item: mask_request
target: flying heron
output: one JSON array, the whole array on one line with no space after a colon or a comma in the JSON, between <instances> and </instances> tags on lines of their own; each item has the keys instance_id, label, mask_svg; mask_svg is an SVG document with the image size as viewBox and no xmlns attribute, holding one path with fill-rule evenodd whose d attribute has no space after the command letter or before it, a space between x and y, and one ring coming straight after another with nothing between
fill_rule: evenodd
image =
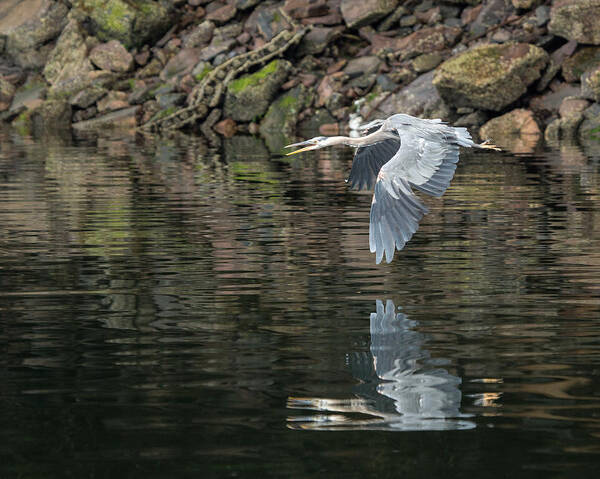
<instances>
[{"instance_id":1,"label":"flying heron","mask_svg":"<svg viewBox=\"0 0 600 479\"><path fill-rule=\"evenodd\" d=\"M485 142L479 144L474 142L466 128L450 126L438 119L419 119L406 114L395 114L384 120L377 119L359 128L369 134L355 138L342 136L317 137L285 147L303 147L286 154L290 155L336 145L345 145L357 148L348 181L353 189L375 188L371 206L369 236L370 251L376 253L376 264L380 263L384 254L388 263L392 261L395 249L401 250L417 230L419 221L429 210L414 194L411 186L431 196L442 197L453 177L459 157L459 146L499 150L495 145Z\"/></svg>"}]
</instances>

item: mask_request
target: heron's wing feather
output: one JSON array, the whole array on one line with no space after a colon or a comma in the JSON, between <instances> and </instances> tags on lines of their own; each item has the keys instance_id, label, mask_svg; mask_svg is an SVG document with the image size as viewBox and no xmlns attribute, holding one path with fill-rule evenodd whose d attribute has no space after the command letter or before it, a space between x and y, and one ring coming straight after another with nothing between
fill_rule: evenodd
<instances>
[{"instance_id":1,"label":"heron's wing feather","mask_svg":"<svg viewBox=\"0 0 600 479\"><path fill-rule=\"evenodd\" d=\"M427 120L415 118L401 114L388 118L382 128L394 129L402 137L402 146L390 163L390 167L395 173L408 180L413 186L426 193L437 197L442 196L448 187L453 177L459 157L459 146L469 147L474 145L466 128L458 128L449 126L437 120Z\"/></svg>"},{"instance_id":2,"label":"heron's wing feather","mask_svg":"<svg viewBox=\"0 0 600 479\"><path fill-rule=\"evenodd\" d=\"M395 249L401 250L418 228L419 221L428 210L425 205L420 202L413 193L408 182L401 178L379 177L376 181L370 215L370 228L369 233L370 251L376 253L376 263L379 264L383 258L384 254L388 263L392 261Z\"/></svg>"},{"instance_id":3,"label":"heron's wing feather","mask_svg":"<svg viewBox=\"0 0 600 479\"><path fill-rule=\"evenodd\" d=\"M421 158L416 158L416 163L425 162L429 163L437 169L424 183L419 184L413 183L411 184L424 193L437 197L441 197L449 186L455 172L459 158L459 150L457 145L452 144L448 144L434 155L429 156L426 150Z\"/></svg>"},{"instance_id":4,"label":"heron's wing feather","mask_svg":"<svg viewBox=\"0 0 600 479\"><path fill-rule=\"evenodd\" d=\"M401 142L393 140L385 140L370 146L358 148L355 154L350 174L347 181L352 189L362 190L372 188L375 182L380 169L386 163L395 155L399 148Z\"/></svg>"}]
</instances>

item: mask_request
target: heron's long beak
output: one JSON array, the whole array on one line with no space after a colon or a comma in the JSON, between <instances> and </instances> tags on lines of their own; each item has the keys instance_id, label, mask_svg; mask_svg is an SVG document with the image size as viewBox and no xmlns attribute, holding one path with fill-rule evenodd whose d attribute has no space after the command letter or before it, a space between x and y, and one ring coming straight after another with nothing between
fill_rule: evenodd
<instances>
[{"instance_id":1,"label":"heron's long beak","mask_svg":"<svg viewBox=\"0 0 600 479\"><path fill-rule=\"evenodd\" d=\"M303 148L287 153L286 156L288 156L299 153L304 151L308 151L314 149L317 145L309 140L305 141L285 146L285 148L291 148L300 146L304 145L308 145Z\"/></svg>"}]
</instances>

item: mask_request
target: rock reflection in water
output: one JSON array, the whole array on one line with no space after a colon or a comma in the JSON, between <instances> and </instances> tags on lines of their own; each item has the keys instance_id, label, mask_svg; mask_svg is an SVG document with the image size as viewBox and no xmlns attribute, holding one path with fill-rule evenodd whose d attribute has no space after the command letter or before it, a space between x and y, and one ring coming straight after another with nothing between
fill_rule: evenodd
<instances>
[{"instance_id":1,"label":"rock reflection in water","mask_svg":"<svg viewBox=\"0 0 600 479\"><path fill-rule=\"evenodd\" d=\"M323 430L350 429L383 429L404 431L470 429L475 427L475 423L465 419L469 416L460 413L461 401L460 378L451 374L447 370L428 365L429 352L422 348L427 338L413 328L418 324L402 313L397 313L393 301L389 300L385 303L377 299L375 313L371 313L370 322L371 347L369 352L349 354L349 363L353 374L360 382L355 391L357 397L352 399L302 398L290 397L287 404L288 408L318 411L323 413L307 416L292 416L287 419L289 428Z\"/></svg>"}]
</instances>

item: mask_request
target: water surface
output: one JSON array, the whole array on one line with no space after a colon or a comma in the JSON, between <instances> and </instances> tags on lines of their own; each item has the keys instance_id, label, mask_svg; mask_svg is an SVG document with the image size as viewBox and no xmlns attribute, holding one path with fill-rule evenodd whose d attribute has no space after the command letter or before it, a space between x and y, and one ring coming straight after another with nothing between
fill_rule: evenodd
<instances>
[{"instance_id":1,"label":"water surface","mask_svg":"<svg viewBox=\"0 0 600 479\"><path fill-rule=\"evenodd\" d=\"M227 140L221 149L211 151L197 138L148 139L116 135L102 138L24 137L3 130L0 135L0 312L1 380L0 477L54 478L75 477L472 477L595 477L600 467L600 171L597 157L573 147L527 155L464 152L451 188L442 199L424 198L431 210L406 248L389 264L377 265L368 248L369 194L348 191L345 182L353 152L341 149L288 158L269 152L260 139L240 137Z\"/></svg>"}]
</instances>

